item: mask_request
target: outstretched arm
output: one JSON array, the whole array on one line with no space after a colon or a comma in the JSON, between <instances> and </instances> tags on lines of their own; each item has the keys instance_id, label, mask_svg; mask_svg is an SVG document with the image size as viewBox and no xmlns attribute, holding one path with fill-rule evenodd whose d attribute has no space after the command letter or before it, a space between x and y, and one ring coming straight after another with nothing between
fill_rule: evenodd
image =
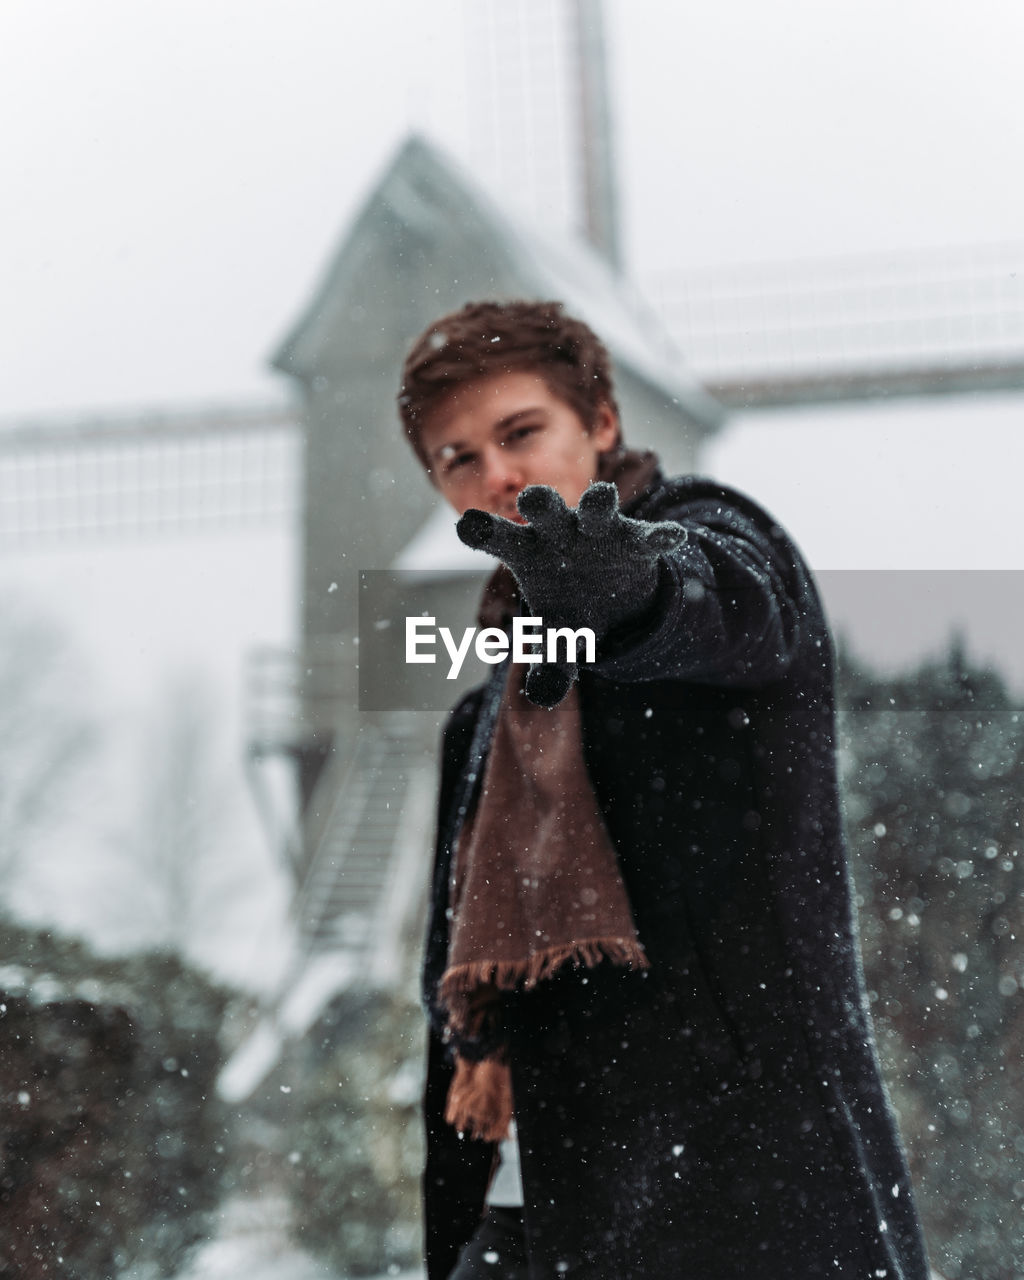
<instances>
[{"instance_id":1,"label":"outstretched arm","mask_svg":"<svg viewBox=\"0 0 1024 1280\"><path fill-rule=\"evenodd\" d=\"M804 632L803 617L814 591L799 556L783 532L742 496L702 484L681 490L671 509L674 519L655 523L621 516L613 486L595 483L585 492L576 511L568 509L557 493L545 486L532 486L520 495L520 512L530 523L524 526L475 510L466 511L457 528L464 542L501 558L514 572L528 606L550 625L593 628L599 640L595 671L614 680L639 681L672 678L751 687L780 677L787 668ZM538 664L531 670L527 695L542 705L553 706L564 697L576 675L575 667Z\"/></svg>"}]
</instances>

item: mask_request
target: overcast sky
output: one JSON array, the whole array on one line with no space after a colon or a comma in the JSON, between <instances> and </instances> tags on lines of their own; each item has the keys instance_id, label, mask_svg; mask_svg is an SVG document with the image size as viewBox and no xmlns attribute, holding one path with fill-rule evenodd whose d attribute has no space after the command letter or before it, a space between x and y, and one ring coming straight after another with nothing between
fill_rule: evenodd
<instances>
[{"instance_id":1,"label":"overcast sky","mask_svg":"<svg viewBox=\"0 0 1024 1280\"><path fill-rule=\"evenodd\" d=\"M0 16L0 164L5 194L0 210L0 418L47 410L260 396L274 385L263 363L305 300L356 206L407 130L421 127L466 161L480 160L479 95L488 78L479 37L491 0L146 0L1 0ZM1024 115L1019 88L1024 8L1017 0L770 0L615 0L607 6L613 103L628 261L634 271L1020 239L1024 225ZM538 59L537 100L550 92L548 68ZM539 23L553 8L552 0L532 0Z\"/></svg>"}]
</instances>

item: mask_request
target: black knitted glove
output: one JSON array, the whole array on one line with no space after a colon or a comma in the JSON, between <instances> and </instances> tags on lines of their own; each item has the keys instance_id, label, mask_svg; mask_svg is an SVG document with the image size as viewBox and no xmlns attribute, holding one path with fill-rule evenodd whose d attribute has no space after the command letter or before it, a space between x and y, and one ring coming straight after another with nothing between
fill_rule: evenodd
<instances>
[{"instance_id":1,"label":"black knitted glove","mask_svg":"<svg viewBox=\"0 0 1024 1280\"><path fill-rule=\"evenodd\" d=\"M532 615L541 617L546 627L591 627L598 643L614 628L639 613L653 600L658 584L658 557L687 539L686 529L674 522L649 523L625 517L619 512L617 491L611 483L593 482L581 497L577 509L571 509L554 489L540 484L527 487L517 497L518 512L531 523L522 525L477 509L466 510L456 526L459 537L467 546L487 551L505 563L514 576ZM553 707L566 696L579 671L575 663L534 663L526 680L526 695L537 705Z\"/></svg>"}]
</instances>

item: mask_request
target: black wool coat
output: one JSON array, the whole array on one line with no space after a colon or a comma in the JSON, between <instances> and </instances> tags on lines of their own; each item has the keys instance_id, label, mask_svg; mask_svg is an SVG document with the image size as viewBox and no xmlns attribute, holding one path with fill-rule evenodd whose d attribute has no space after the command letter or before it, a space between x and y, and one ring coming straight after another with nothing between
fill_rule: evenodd
<instances>
[{"instance_id":1,"label":"black wool coat","mask_svg":"<svg viewBox=\"0 0 1024 1280\"><path fill-rule=\"evenodd\" d=\"M680 521L690 538L663 559L657 599L644 618L580 676L585 761L616 852L651 970L572 969L506 1000L505 1011L525 1196L524 1217L532 1280L827 1280L928 1280L925 1253L895 1120L881 1080L866 1004L837 792L831 643L816 590L795 546L769 516L743 495L706 480L661 478L623 510L638 519ZM491 1145L461 1137L442 1119L451 1065L437 1026L431 1029L425 1104L427 1155L424 1183L429 1280L443 1280L479 1220L495 1154ZM453 841L480 782L504 668L464 700L450 716L444 739L438 839L424 977L428 1005L446 961L448 884Z\"/></svg>"}]
</instances>

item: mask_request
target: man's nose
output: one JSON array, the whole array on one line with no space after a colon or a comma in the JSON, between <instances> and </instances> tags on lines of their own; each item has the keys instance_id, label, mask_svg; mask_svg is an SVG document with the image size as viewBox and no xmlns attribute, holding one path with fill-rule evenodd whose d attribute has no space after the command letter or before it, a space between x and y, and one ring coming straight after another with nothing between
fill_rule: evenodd
<instances>
[{"instance_id":1,"label":"man's nose","mask_svg":"<svg viewBox=\"0 0 1024 1280\"><path fill-rule=\"evenodd\" d=\"M484 484L488 497L501 498L518 493L525 484L521 469L510 455L500 447L489 451L485 457Z\"/></svg>"}]
</instances>

